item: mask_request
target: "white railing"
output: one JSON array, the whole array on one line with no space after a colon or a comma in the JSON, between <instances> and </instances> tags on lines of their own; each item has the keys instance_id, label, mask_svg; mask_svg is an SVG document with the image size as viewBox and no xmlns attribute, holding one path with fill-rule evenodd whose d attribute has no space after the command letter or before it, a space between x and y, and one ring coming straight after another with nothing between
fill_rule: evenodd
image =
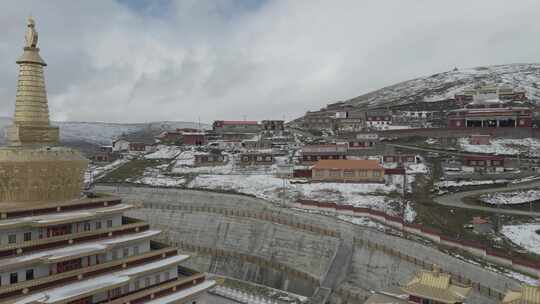
<instances>
[{"instance_id":1,"label":"white railing","mask_svg":"<svg viewBox=\"0 0 540 304\"><path fill-rule=\"evenodd\" d=\"M279 304L280 302L260 296L234 289L223 286L218 286L211 290L212 294L213 293L220 296L234 300L241 303L248 304Z\"/></svg>"}]
</instances>

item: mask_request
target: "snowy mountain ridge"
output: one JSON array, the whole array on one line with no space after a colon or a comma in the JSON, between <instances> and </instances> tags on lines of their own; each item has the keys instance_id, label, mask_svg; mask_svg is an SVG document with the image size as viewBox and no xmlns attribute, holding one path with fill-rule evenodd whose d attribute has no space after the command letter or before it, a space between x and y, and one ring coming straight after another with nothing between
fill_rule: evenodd
<instances>
[{"instance_id":1,"label":"snowy mountain ridge","mask_svg":"<svg viewBox=\"0 0 540 304\"><path fill-rule=\"evenodd\" d=\"M122 124L118 123L90 122L52 122L52 124L60 127L60 137L62 142L84 142L97 145L107 145L111 144L112 139L118 136L138 133L155 134L165 130L173 130L177 128L200 128L206 129L210 127L205 124L201 124L193 122L163 121L159 122ZM12 122L12 118L0 117L0 143L5 142L5 130Z\"/></svg>"},{"instance_id":2,"label":"snowy mountain ridge","mask_svg":"<svg viewBox=\"0 0 540 304\"><path fill-rule=\"evenodd\" d=\"M514 88L520 88L525 90L530 101L536 102L540 101L540 63L532 63L528 64L513 64L489 66L454 70L414 79L402 82L347 100L347 103L357 106L379 107L406 104L406 103L424 101L437 101L455 97L454 94L462 92L463 90L471 87L485 85L508 86Z\"/></svg>"}]
</instances>

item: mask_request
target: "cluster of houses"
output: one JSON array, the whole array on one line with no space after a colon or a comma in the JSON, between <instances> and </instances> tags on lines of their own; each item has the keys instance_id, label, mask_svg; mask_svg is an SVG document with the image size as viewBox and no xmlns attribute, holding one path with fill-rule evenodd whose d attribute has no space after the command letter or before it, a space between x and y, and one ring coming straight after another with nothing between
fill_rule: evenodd
<instances>
[{"instance_id":1,"label":"cluster of houses","mask_svg":"<svg viewBox=\"0 0 540 304\"><path fill-rule=\"evenodd\" d=\"M303 128L311 130L332 130L337 133L410 128L422 128L439 127L458 128L487 127L494 128L507 127L528 128L532 127L532 113L530 108L523 106L523 102L527 101L525 90L518 88L490 86L482 86L474 88L469 88L455 95L454 99L437 102L417 102L409 104L392 106L387 108L357 108L346 102L340 102L329 104L317 111L307 111L301 124Z\"/></svg>"}]
</instances>

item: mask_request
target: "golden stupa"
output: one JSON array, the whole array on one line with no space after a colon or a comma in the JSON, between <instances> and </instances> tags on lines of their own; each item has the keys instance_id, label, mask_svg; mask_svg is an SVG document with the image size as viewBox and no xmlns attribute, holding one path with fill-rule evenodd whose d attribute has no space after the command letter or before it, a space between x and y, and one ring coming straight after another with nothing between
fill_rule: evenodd
<instances>
[{"instance_id":1,"label":"golden stupa","mask_svg":"<svg viewBox=\"0 0 540 304\"><path fill-rule=\"evenodd\" d=\"M88 162L78 151L58 146L59 142L59 128L50 125L48 105L43 70L46 64L39 54L37 46L38 37L33 19L29 17L25 37L26 43L23 54L16 62L20 67L18 79L14 120L13 125L7 130L8 147L0 149L0 202L39 202L72 200L80 197L85 172Z\"/></svg>"}]
</instances>

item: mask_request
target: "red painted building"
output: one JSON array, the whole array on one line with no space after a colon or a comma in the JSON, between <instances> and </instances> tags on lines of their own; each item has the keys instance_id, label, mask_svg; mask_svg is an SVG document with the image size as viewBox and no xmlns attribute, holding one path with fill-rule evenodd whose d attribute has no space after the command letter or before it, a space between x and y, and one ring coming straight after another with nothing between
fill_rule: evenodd
<instances>
[{"instance_id":1,"label":"red painted building","mask_svg":"<svg viewBox=\"0 0 540 304\"><path fill-rule=\"evenodd\" d=\"M185 145L205 145L207 142L207 134L204 132L199 132L201 131L197 132L182 132L182 143Z\"/></svg>"},{"instance_id":2,"label":"red painted building","mask_svg":"<svg viewBox=\"0 0 540 304\"><path fill-rule=\"evenodd\" d=\"M416 163L417 159L416 160L416 155L408 154L396 154L394 155L384 155L383 158L383 162L386 163L396 163L400 164L409 163Z\"/></svg>"},{"instance_id":3,"label":"red painted building","mask_svg":"<svg viewBox=\"0 0 540 304\"><path fill-rule=\"evenodd\" d=\"M346 159L348 148L348 144L328 144L326 145L312 145L304 146L301 151L303 163L314 163L320 160L337 159Z\"/></svg>"},{"instance_id":4,"label":"red painted building","mask_svg":"<svg viewBox=\"0 0 540 304\"><path fill-rule=\"evenodd\" d=\"M491 155L484 156L465 156L463 159L463 166L473 167L477 171L493 171L497 168L504 168L505 163L505 159L503 156Z\"/></svg>"},{"instance_id":5,"label":"red painted building","mask_svg":"<svg viewBox=\"0 0 540 304\"><path fill-rule=\"evenodd\" d=\"M526 107L506 107L501 104L495 104L493 105L472 106L470 105L464 108L451 111L448 115L448 128L452 129L471 128L528 128L532 127L532 111Z\"/></svg>"}]
</instances>

